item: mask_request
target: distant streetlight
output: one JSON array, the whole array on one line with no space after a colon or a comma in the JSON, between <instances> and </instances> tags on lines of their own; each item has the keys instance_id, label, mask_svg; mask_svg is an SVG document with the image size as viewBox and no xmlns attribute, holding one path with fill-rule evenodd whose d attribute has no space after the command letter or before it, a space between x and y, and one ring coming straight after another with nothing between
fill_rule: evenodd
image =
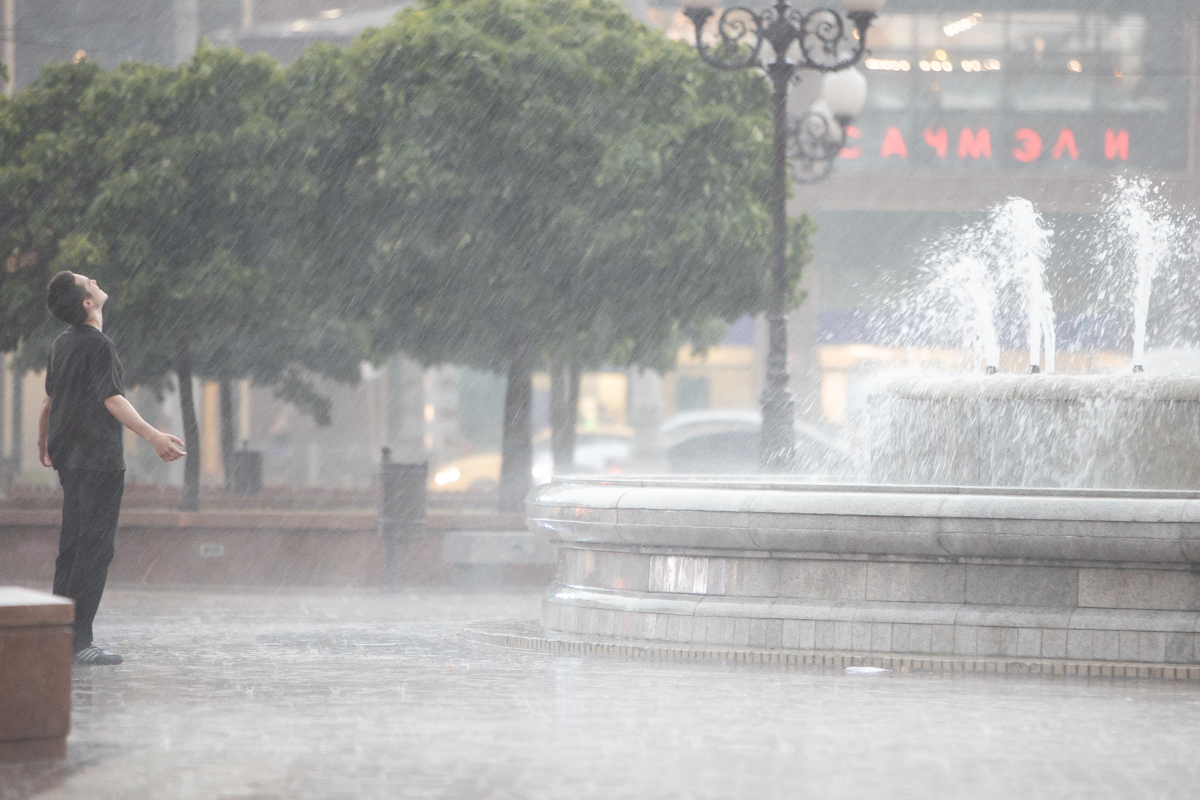
<instances>
[{"instance_id":1,"label":"distant streetlight","mask_svg":"<svg viewBox=\"0 0 1200 800\"><path fill-rule=\"evenodd\" d=\"M715 32L720 39L707 44L703 35L704 24L717 12L707 5L687 5L683 11L695 27L697 52L704 61L719 70L762 69L771 80L773 91L774 130L772 158L773 176L771 203L773 226L772 298L769 316L769 350L765 386L762 397L761 466L768 471L787 471L793 464L795 441L794 401L789 390L786 334L787 314L786 247L787 243L786 182L789 150L797 166L796 179L806 182L825 178L845 141L845 128L862 107L866 96L866 79L852 66L864 56L867 28L887 0L845 0L844 5L852 27L834 10L821 8L805 13L779 0L774 6L757 13L742 7L725 8L719 15ZM822 86L822 99L812 106L789 132L787 116L787 90L803 68L827 73Z\"/></svg>"}]
</instances>

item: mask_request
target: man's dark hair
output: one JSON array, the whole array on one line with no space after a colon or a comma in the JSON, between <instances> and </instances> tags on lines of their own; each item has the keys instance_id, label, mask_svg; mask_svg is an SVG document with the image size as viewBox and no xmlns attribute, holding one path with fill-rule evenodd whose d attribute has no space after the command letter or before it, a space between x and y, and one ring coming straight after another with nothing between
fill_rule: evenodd
<instances>
[{"instance_id":1,"label":"man's dark hair","mask_svg":"<svg viewBox=\"0 0 1200 800\"><path fill-rule=\"evenodd\" d=\"M86 323L88 315L83 303L88 296L83 287L77 283L75 274L69 271L62 271L55 275L48 284L47 295L47 308L54 317L69 324L80 325Z\"/></svg>"}]
</instances>

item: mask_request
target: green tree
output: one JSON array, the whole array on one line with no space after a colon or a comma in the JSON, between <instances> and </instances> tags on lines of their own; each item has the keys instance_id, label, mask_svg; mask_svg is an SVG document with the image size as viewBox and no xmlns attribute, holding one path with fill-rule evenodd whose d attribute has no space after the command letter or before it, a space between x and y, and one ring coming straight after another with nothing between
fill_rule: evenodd
<instances>
[{"instance_id":1,"label":"green tree","mask_svg":"<svg viewBox=\"0 0 1200 800\"><path fill-rule=\"evenodd\" d=\"M767 97L763 83L749 75L725 75L701 69L687 46L666 41L609 0L452 0L402 12L390 26L362 35L345 55L321 48L308 52L288 74L308 91L294 128L307 131L314 217L337 222L310 226L330 243L346 237L348 262L338 278L373 320L376 349L405 351L427 362L449 361L507 372L503 504L518 508L529 481L529 376L537 363L603 360L661 364L687 330L764 307L766 287Z\"/></svg>"},{"instance_id":2,"label":"green tree","mask_svg":"<svg viewBox=\"0 0 1200 800\"><path fill-rule=\"evenodd\" d=\"M71 202L32 201L24 229L38 231L38 213L53 215L54 256L41 268L22 275L21 287L2 287L21 317L13 327L23 336L23 359L38 364L55 326L46 325L42 297L47 276L58 269L72 269L98 277L112 295L105 328L121 346L129 382L163 388L173 372L177 378L189 455L185 465L184 508L198 508L200 447L192 389L192 375L221 379L249 377L313 412L319 421L328 416L328 401L316 392L306 374L310 371L353 382L370 340L365 333L327 314L295 287L291 249L276 246L287 238L283 214L273 203L275 146L279 143L277 120L270 115L286 106L280 72L271 60L203 46L192 61L173 70L146 64L127 64L111 72L63 68L63 74L86 76L86 87L59 104L67 108L10 162L10 171L42 174L65 163L52 182ZM84 186L65 177L73 166L92 178ZM34 86L63 83L53 69Z\"/></svg>"}]
</instances>

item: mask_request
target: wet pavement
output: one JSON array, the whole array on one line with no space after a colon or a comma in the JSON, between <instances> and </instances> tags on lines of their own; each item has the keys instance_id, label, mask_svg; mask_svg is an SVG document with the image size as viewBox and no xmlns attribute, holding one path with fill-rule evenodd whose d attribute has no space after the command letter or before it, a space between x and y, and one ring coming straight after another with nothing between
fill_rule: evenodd
<instances>
[{"instance_id":1,"label":"wet pavement","mask_svg":"<svg viewBox=\"0 0 1200 800\"><path fill-rule=\"evenodd\" d=\"M282 798L983 798L1174 798L1194 795L1200 782L1200 687L1175 682L1011 676L914 674L856 675L813 669L552 656L472 644L460 636L469 621L535 618L537 594L374 593L326 591L232 592L109 590L97 621L98 643L125 654L127 662L116 668L75 668L73 723L67 762L0 766L0 798L213 798L251 800Z\"/></svg>"}]
</instances>

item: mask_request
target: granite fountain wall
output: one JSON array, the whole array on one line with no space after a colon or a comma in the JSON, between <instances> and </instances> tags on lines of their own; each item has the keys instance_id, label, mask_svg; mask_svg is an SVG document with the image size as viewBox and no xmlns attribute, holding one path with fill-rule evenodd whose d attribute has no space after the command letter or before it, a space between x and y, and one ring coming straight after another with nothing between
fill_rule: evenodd
<instances>
[{"instance_id":1,"label":"granite fountain wall","mask_svg":"<svg viewBox=\"0 0 1200 800\"><path fill-rule=\"evenodd\" d=\"M1129 375L975 375L898 378L881 384L868 398L862 450L868 457L862 473L873 483L1126 489L1171 489L1200 490L1200 377Z\"/></svg>"},{"instance_id":2,"label":"granite fountain wall","mask_svg":"<svg viewBox=\"0 0 1200 800\"><path fill-rule=\"evenodd\" d=\"M627 480L560 480L535 490L527 502L527 523L558 546L557 575L543 598L543 626L564 633L704 645L939 656L1120 661L1143 664L1200 664L1200 493L1192 492L888 486L831 486L723 481Z\"/></svg>"}]
</instances>

